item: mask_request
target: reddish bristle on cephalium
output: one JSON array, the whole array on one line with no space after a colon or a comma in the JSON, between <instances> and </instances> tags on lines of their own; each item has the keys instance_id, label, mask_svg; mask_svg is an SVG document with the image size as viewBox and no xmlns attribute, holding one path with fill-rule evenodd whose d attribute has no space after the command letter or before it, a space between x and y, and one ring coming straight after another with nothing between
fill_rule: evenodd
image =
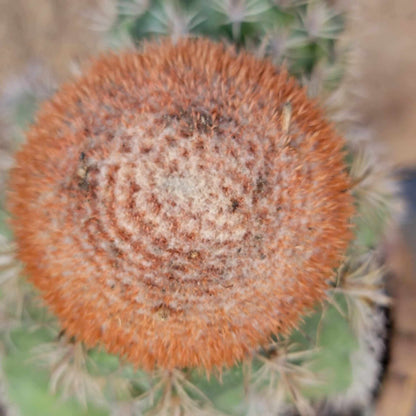
<instances>
[{"instance_id":1,"label":"reddish bristle on cephalium","mask_svg":"<svg viewBox=\"0 0 416 416\"><path fill-rule=\"evenodd\" d=\"M9 205L19 253L32 282L41 290L44 300L59 318L67 334L85 342L87 346L103 345L109 352L119 354L141 368L201 367L208 370L237 362L270 340L271 335L290 331L315 302L324 299L328 281L342 260L350 239L353 205L343 152L344 142L323 119L321 113L287 72L247 54L204 39L183 39L175 43L168 40L148 43L142 50L100 57L81 78L63 87L41 110L27 134L27 142L18 153L10 181Z\"/></svg>"}]
</instances>

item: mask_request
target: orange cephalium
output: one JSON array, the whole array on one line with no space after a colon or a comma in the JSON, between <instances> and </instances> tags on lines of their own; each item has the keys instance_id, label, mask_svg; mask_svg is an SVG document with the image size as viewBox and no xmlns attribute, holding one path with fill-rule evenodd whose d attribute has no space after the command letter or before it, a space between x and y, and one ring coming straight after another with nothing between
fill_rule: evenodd
<instances>
[{"instance_id":1,"label":"orange cephalium","mask_svg":"<svg viewBox=\"0 0 416 416\"><path fill-rule=\"evenodd\" d=\"M235 363L268 341L272 334L289 332L314 302L324 299L328 281L340 263L351 237L352 197L342 149L345 145L296 81L270 63L204 39L184 39L174 44L168 40L146 44L144 50L100 57L81 78L63 87L51 100L43 105L12 170L9 203L19 254L29 276L68 334L91 346L99 344L146 369L196 366L209 369Z\"/></svg>"}]
</instances>

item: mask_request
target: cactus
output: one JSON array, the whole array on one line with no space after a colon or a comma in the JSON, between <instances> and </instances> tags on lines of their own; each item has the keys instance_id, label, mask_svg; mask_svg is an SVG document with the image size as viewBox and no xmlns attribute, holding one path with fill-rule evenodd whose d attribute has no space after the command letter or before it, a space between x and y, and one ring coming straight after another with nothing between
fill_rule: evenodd
<instances>
[{"instance_id":1,"label":"cactus","mask_svg":"<svg viewBox=\"0 0 416 416\"><path fill-rule=\"evenodd\" d=\"M139 51L115 52L96 60L78 79L64 86L41 107L9 174L7 212L4 208L1 232L6 238L1 253L1 311L4 379L8 381L8 396L22 414L149 415L323 415L355 408L368 411L379 380L385 323L382 308L390 305L377 247L393 215L397 189L388 172L343 125L344 138L325 120L314 95L324 108L333 102L346 67L337 41L345 19L340 11L322 1L295 1L231 0L222 2L125 0L118 3L119 14L113 22L97 15L94 23L103 22L103 37L110 48L136 44ZM168 39L145 41L163 34Z\"/></svg>"}]
</instances>

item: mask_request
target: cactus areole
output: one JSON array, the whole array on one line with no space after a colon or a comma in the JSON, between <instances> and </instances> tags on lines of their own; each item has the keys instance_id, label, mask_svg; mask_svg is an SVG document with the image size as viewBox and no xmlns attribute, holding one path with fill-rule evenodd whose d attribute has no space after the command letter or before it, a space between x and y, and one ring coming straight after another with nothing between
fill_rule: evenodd
<instances>
[{"instance_id":1,"label":"cactus areole","mask_svg":"<svg viewBox=\"0 0 416 416\"><path fill-rule=\"evenodd\" d=\"M269 341L273 334L286 333L297 326L302 315L318 301L324 299L329 279L341 262L351 237L352 196L343 153L344 144L296 81L270 63L204 39L184 39L174 43L168 40L146 44L142 50L102 56L78 79L62 87L50 101L45 103L27 134L27 141L17 154L10 180L9 206L20 257L29 276L68 334L91 346L100 345L143 368L201 367L208 370L237 362Z\"/></svg>"}]
</instances>

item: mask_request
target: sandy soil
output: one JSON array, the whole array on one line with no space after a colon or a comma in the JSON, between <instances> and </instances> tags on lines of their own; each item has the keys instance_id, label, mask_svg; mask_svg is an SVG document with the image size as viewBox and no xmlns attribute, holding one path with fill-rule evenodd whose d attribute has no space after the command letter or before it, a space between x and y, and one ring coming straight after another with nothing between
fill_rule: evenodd
<instances>
[{"instance_id":1,"label":"sandy soil","mask_svg":"<svg viewBox=\"0 0 416 416\"><path fill-rule=\"evenodd\" d=\"M372 127L378 139L387 145L389 156L400 166L416 166L416 8L416 0L362 0L355 3L354 16L351 29L351 35L359 49L355 70L358 76L358 83L361 96L359 107L365 123Z\"/></svg>"},{"instance_id":2,"label":"sandy soil","mask_svg":"<svg viewBox=\"0 0 416 416\"><path fill-rule=\"evenodd\" d=\"M23 69L30 62L38 62L46 65L56 77L61 78L67 75L70 61L81 61L98 47L99 33L87 29L87 22L89 18L89 12L101 4L104 0L0 0L0 43L1 47L0 68L0 84L9 76Z\"/></svg>"},{"instance_id":3,"label":"sandy soil","mask_svg":"<svg viewBox=\"0 0 416 416\"><path fill-rule=\"evenodd\" d=\"M357 110L361 112L364 123L370 127L376 138L385 144L388 156L399 166L415 169L416 165L416 53L416 0L363 0L356 3L350 31L350 35L358 47L358 54L354 69L359 93ZM382 388L381 397L376 412L376 416L416 416L416 283L414 265L416 249L408 238L405 242L403 235L416 234L416 218L406 225L408 233L391 237L389 243L390 262L394 272L394 278L391 285L394 296L393 317L395 323L393 341L391 347L391 360L388 373Z\"/></svg>"}]
</instances>

